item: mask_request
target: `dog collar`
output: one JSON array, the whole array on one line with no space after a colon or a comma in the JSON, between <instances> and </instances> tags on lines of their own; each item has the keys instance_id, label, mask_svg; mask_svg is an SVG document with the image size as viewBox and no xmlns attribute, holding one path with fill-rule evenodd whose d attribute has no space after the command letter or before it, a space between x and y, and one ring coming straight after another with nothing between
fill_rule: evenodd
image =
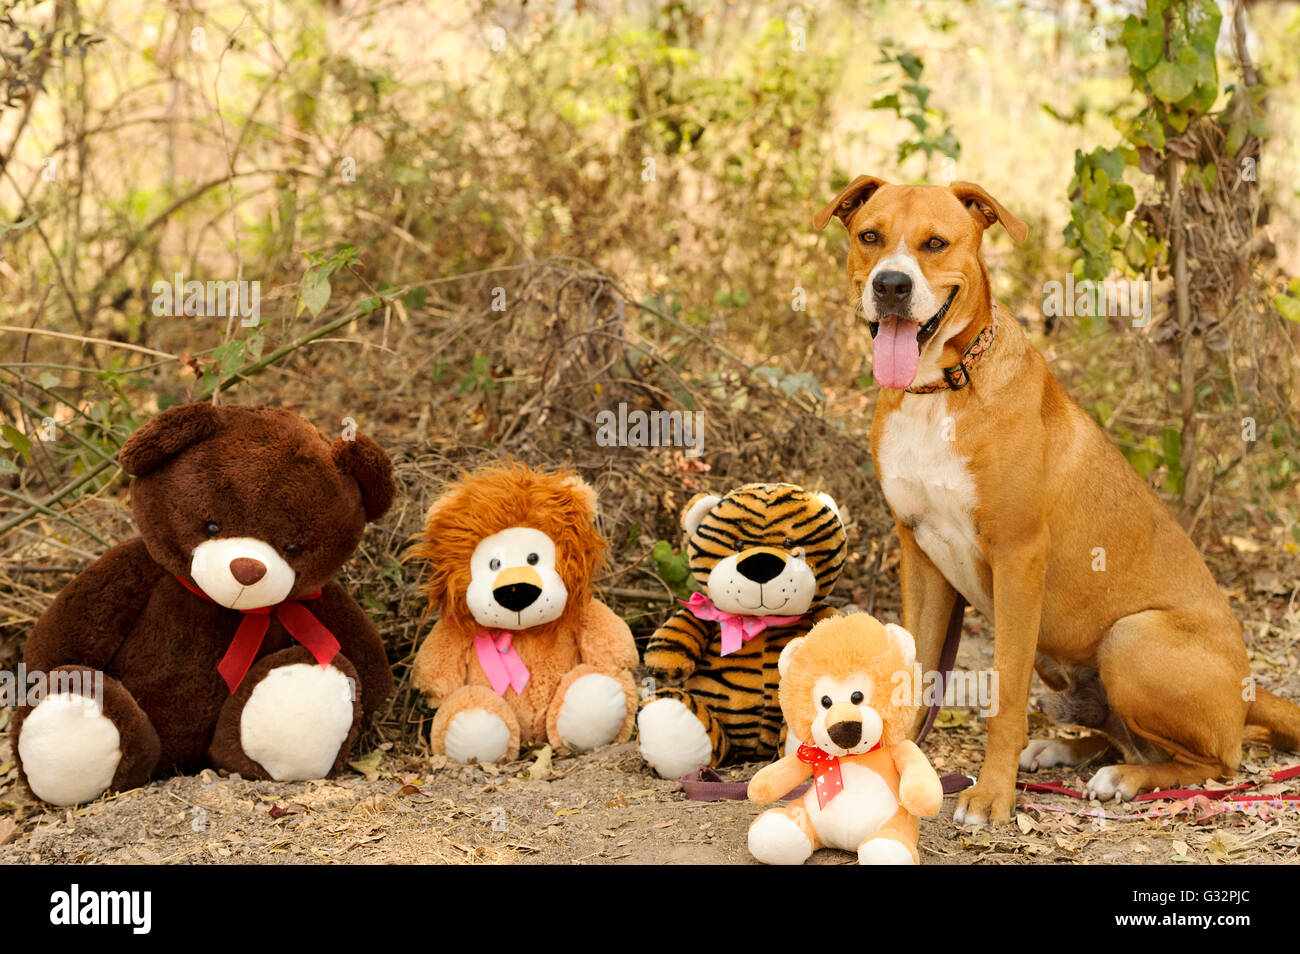
<instances>
[{"instance_id":1,"label":"dog collar","mask_svg":"<svg viewBox=\"0 0 1300 954\"><path fill-rule=\"evenodd\" d=\"M947 390L957 391L966 387L970 382L970 369L990 348L994 339L997 321L996 312L991 322L969 344L960 360L956 365L943 369L943 381L918 387L907 387L907 392L916 394L937 392Z\"/></svg>"}]
</instances>

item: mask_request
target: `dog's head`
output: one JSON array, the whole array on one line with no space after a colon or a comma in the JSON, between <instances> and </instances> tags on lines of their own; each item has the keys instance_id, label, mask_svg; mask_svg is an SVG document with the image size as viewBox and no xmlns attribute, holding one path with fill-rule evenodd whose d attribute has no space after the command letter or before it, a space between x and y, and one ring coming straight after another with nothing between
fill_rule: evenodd
<instances>
[{"instance_id":1,"label":"dog's head","mask_svg":"<svg viewBox=\"0 0 1300 954\"><path fill-rule=\"evenodd\" d=\"M881 386L900 389L939 381L941 370L956 359L943 357L944 346L968 329L976 315L986 314L990 293L987 272L980 250L984 230L1000 222L1018 243L1027 236L1027 227L977 184L955 181L950 187L888 184L875 176L859 176L813 218L816 228L824 228L832 216L839 218L849 231L848 275L873 335L873 374Z\"/></svg>"}]
</instances>

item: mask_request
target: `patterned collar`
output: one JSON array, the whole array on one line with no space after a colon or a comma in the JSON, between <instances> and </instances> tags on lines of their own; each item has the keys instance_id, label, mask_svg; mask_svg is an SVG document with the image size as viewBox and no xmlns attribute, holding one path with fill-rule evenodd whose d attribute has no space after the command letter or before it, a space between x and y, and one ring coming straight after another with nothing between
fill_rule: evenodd
<instances>
[{"instance_id":1,"label":"patterned collar","mask_svg":"<svg viewBox=\"0 0 1300 954\"><path fill-rule=\"evenodd\" d=\"M961 390L970 383L970 369L991 347L996 332L997 320L995 311L992 321L975 338L966 349L961 359L956 365L943 369L943 381L923 386L906 388L907 392L916 394L931 393L947 390Z\"/></svg>"}]
</instances>

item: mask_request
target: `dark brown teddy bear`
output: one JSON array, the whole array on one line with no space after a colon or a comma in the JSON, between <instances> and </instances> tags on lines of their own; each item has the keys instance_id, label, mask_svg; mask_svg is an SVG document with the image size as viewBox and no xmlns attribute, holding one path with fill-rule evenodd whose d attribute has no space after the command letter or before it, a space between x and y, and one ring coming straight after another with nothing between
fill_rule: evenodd
<instances>
[{"instance_id":1,"label":"dark brown teddy bear","mask_svg":"<svg viewBox=\"0 0 1300 954\"><path fill-rule=\"evenodd\" d=\"M12 739L22 778L36 796L55 805L77 804L160 777L210 765L252 778L287 780L325 777L342 767L361 722L377 709L391 689L392 679L381 639L372 623L333 577L355 551L367 522L384 515L395 497L391 463L379 446L364 436L330 442L297 414L269 407L215 406L204 403L169 408L133 434L119 454L123 469L133 476L132 507L142 536L111 549L63 590L38 621L24 649L28 673L46 673L45 696L17 712Z\"/></svg>"}]
</instances>

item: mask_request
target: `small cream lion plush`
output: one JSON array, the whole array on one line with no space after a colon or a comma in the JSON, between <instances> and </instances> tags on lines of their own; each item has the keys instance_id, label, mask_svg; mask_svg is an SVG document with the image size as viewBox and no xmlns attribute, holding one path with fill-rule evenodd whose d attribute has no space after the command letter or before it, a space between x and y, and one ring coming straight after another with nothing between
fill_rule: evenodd
<instances>
[{"instance_id":1,"label":"small cream lion plush","mask_svg":"<svg viewBox=\"0 0 1300 954\"><path fill-rule=\"evenodd\" d=\"M766 811L751 824L747 842L752 856L767 864L801 864L821 846L857 852L860 864L917 864L918 817L937 815L943 795L940 779L922 751L905 737L914 711L909 688L915 656L913 636L896 624L883 625L869 614L857 613L821 621L803 638L792 640L779 657L780 703L790 734L810 741L758 773L748 786L749 799L760 804L772 803L812 776L807 794L787 806Z\"/></svg>"}]
</instances>

